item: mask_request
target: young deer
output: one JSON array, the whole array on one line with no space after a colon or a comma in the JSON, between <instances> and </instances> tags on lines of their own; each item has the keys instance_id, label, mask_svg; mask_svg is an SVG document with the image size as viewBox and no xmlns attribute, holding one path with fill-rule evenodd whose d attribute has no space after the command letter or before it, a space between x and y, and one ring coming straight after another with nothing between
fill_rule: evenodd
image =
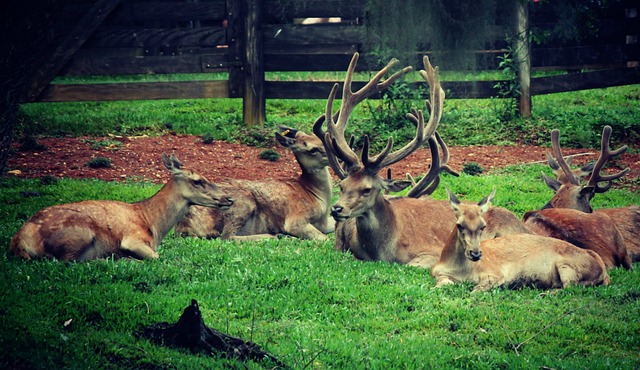
<instances>
[{"instance_id":1,"label":"young deer","mask_svg":"<svg viewBox=\"0 0 640 370\"><path fill-rule=\"evenodd\" d=\"M163 153L162 160L166 168L173 173L173 177L151 198L132 204L117 201L101 200L92 200L66 204L56 205L42 209L29 219L13 237L10 243L10 250L14 255L27 259L46 257L51 257L61 260L71 260L82 261L111 256L145 259L158 259L157 247L165 236L184 215L190 205L195 204L224 210L231 207L235 202L214 184L198 174L183 167L174 154L170 157Z\"/></svg>"},{"instance_id":2,"label":"young deer","mask_svg":"<svg viewBox=\"0 0 640 370\"><path fill-rule=\"evenodd\" d=\"M496 190L476 204L462 204L452 192L447 189L450 204L457 218L456 223L443 249L439 260L432 269L431 273L437 282L436 287L463 282L472 282L476 284L472 292L485 291L498 286L506 286L510 288L529 286L543 289L562 288L575 284L584 285L608 285L610 281L603 262L595 252L578 248L566 241L530 234L512 234L482 241L482 234L486 226L483 214L488 210Z\"/></svg>"},{"instance_id":3,"label":"young deer","mask_svg":"<svg viewBox=\"0 0 640 370\"><path fill-rule=\"evenodd\" d=\"M357 258L364 260L378 260L430 267L437 261L449 227L454 221L452 215L430 207L423 200L407 197L384 197L386 189L397 191L409 182L387 181L378 174L380 170L405 158L422 145L434 134L441 117L444 93L440 85L437 68L433 68L427 57L423 59L425 70L419 71L430 87L430 95L432 107L428 123L425 124L422 111L415 111L406 115L417 127L415 137L403 147L391 153L394 141L390 138L385 149L375 157L369 156L369 140L366 135L360 159L345 138L345 131L350 114L357 104L369 96L386 88L403 74L409 71L409 66L380 82L382 78L398 61L394 59L358 91L352 92L351 80L358 58L356 52L349 66L344 82L341 107L334 116L332 109L338 85L334 86L329 96L324 119L319 119L314 126L314 132L324 143L332 168L340 179L341 196L331 209L331 214L336 221L335 246L336 250L349 251ZM324 132L321 125L326 122L329 131Z\"/></svg>"},{"instance_id":4,"label":"young deer","mask_svg":"<svg viewBox=\"0 0 640 370\"><path fill-rule=\"evenodd\" d=\"M525 222L530 227L544 219L547 226L539 226L537 231L555 229L560 230L571 224L570 218L582 218L581 222L587 225L603 225L595 229L599 231L599 238L605 238L604 245L608 245L610 258L600 254L610 268L612 262L616 266L628 267L627 259L620 250L624 249L632 261L640 261L640 206L632 206L619 208L599 209L594 212L591 206L590 202L596 193L603 193L611 187L613 181L625 175L629 168L612 175L602 175L601 170L608 161L627 150L626 146L612 151L609 145L611 130L611 126L605 126L602 135L600 156L594 165L588 165L581 168L578 175L570 169L569 164L562 155L560 147L558 130L553 130L551 139L554 156L548 154L550 167L555 171L556 179L551 178L543 174L544 181L555 193L552 199L544 206L542 211L527 214ZM573 238L583 244L588 244L595 238L591 235L594 229L587 226L588 230L582 230L583 235L572 235ZM617 241L617 234L612 227L602 227L609 224L615 225L624 242L625 248L621 247ZM590 216L576 212L568 211L546 211L551 208L556 209L573 209L590 214L596 214ZM564 226L554 224L553 220L560 216ZM581 185L581 178L589 176L587 185ZM568 230L578 231L576 226ZM600 186L601 182L606 182L606 186ZM607 247L598 247L602 250Z\"/></svg>"},{"instance_id":5,"label":"young deer","mask_svg":"<svg viewBox=\"0 0 640 370\"><path fill-rule=\"evenodd\" d=\"M219 184L222 189L233 196L235 203L234 208L227 212L221 212L215 209L193 206L176 227L176 232L188 235L211 238L221 237L226 239L251 240L274 237L281 234L307 239L325 239L327 233L334 232L334 221L329 217L332 183L328 168L329 164L323 143L316 137L294 129L282 126L276 136L278 142L292 151L303 172L298 178L259 181L237 180L228 180Z\"/></svg>"}]
</instances>

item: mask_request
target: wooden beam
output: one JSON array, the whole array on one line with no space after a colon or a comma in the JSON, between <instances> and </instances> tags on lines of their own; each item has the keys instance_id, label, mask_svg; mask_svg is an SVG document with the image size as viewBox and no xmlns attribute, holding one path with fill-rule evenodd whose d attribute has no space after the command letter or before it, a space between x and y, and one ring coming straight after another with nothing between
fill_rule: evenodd
<instances>
[{"instance_id":1,"label":"wooden beam","mask_svg":"<svg viewBox=\"0 0 640 370\"><path fill-rule=\"evenodd\" d=\"M266 119L266 101L264 93L264 83L265 85L262 40L262 36L260 32L261 24L261 0L244 0L246 5L245 11L246 11L244 39L244 45L245 49L243 62L244 68L244 88L243 111L243 117L245 124L250 126L255 125L263 125Z\"/></svg>"},{"instance_id":2,"label":"wooden beam","mask_svg":"<svg viewBox=\"0 0 640 370\"><path fill-rule=\"evenodd\" d=\"M95 4L73 28L63 41L55 49L50 58L48 58L49 62L45 63L36 70L28 86L26 97L28 101L35 101L44 89L55 77L58 73L84 43L120 2L119 0L97 0Z\"/></svg>"},{"instance_id":3,"label":"wooden beam","mask_svg":"<svg viewBox=\"0 0 640 370\"><path fill-rule=\"evenodd\" d=\"M520 87L520 92L518 110L521 117L527 117L531 116L532 107L531 90L531 51L529 39L529 21L528 2L522 1L516 2L516 19L515 59L517 64L517 76Z\"/></svg>"},{"instance_id":4,"label":"wooden beam","mask_svg":"<svg viewBox=\"0 0 640 370\"><path fill-rule=\"evenodd\" d=\"M228 87L228 81L224 80L217 81L168 82L136 83L85 84L51 84L43 91L41 101L46 102L79 101L101 101L179 99L222 98L229 98Z\"/></svg>"}]
</instances>

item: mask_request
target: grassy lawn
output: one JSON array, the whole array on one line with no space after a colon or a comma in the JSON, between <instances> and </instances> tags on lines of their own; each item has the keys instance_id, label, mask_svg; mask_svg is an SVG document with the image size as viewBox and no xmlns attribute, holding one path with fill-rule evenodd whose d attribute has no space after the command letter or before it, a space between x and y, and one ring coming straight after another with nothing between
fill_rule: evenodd
<instances>
[{"instance_id":1,"label":"grassy lawn","mask_svg":"<svg viewBox=\"0 0 640 370\"><path fill-rule=\"evenodd\" d=\"M573 287L558 291L498 289L487 293L470 294L471 284L458 285L437 290L428 270L388 263L355 261L350 255L333 251L333 237L324 243L286 239L246 243L178 237L170 234L159 248L159 261L114 260L110 259L81 263L19 260L0 254L0 344L4 350L0 362L2 368L268 368L272 364L251 362L244 365L229 359L191 354L184 350L158 347L133 335L144 326L164 321L175 322L192 299L198 300L206 324L220 331L254 341L293 368L359 368L367 369L412 368L545 368L568 369L634 368L640 365L640 299L640 264L630 271L611 269L611 285L604 287ZM118 183L64 179L48 185L39 180L8 179L0 184L0 244L7 246L12 235L28 217L43 206L84 199L118 199L129 202L152 196L161 186L148 183ZM540 207L552 194L538 178L543 165L515 166L480 176L445 177L442 181L464 199L478 200L498 186L495 204L509 208L521 216L524 211ZM640 204L640 195L614 189L593 199L595 207ZM444 200L443 185L433 195Z\"/></svg>"},{"instance_id":2,"label":"grassy lawn","mask_svg":"<svg viewBox=\"0 0 640 370\"><path fill-rule=\"evenodd\" d=\"M86 263L64 263L50 260L21 261L0 252L0 368L144 368L272 368L271 363L249 363L157 346L133 334L145 326L164 321L174 323L193 298L198 301L207 326L255 342L294 369L410 369L414 368L525 369L630 369L640 367L640 263L632 270L610 269L611 286L570 288L556 291L498 289L472 295L469 283L436 290L428 270L380 262L363 262L333 250L333 235L325 243L285 239L246 243L178 237L170 233L159 248L160 259L151 261L105 259ZM326 103L321 100L270 100L267 105L268 121L264 128L244 128L240 99L123 102L53 103L26 104L21 107L18 141L27 136L134 134L157 135L171 131L197 135L211 134L214 139L258 143L261 134L271 138L274 125L285 124L308 131ZM626 142L634 153L640 149L640 85L533 97L533 118L505 120L503 100L446 100L440 132L449 145L500 144L549 144L549 131L559 127L563 146L598 147L603 125L613 126L612 148ZM0 182L0 244L7 247L12 236L31 215L45 206L88 199L114 199L131 202L150 197L160 188L160 184L63 179L56 181L8 178ZM506 207L521 217L526 211L542 207L553 195L540 179L540 171L550 171L545 165L533 164L505 168L475 176L463 174L458 178L445 175L434 197L445 200L444 184L466 200L478 201L497 186L495 205ZM382 101L361 105L354 114L350 129L356 134L393 135L400 140L413 129L402 123L396 128L381 124L375 119ZM640 195L619 188L594 197L593 208L640 205Z\"/></svg>"}]
</instances>

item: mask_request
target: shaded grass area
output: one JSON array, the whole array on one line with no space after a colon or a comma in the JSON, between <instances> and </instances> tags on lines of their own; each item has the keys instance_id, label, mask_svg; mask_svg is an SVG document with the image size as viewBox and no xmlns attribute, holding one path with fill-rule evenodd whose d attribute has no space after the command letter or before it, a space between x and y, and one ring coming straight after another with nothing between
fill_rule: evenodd
<instances>
[{"instance_id":1,"label":"shaded grass area","mask_svg":"<svg viewBox=\"0 0 640 370\"><path fill-rule=\"evenodd\" d=\"M605 287L573 287L558 291L496 289L488 293L471 294L469 283L436 290L428 270L388 263L355 261L350 255L333 251L333 240L318 242L284 239L245 243L170 236L160 245L158 261L114 260L110 259L81 263L65 263L54 261L21 261L1 253L0 266L0 368L270 368L269 362L240 364L232 360L191 354L183 350L158 347L145 340L136 339L133 333L146 325L162 321L175 322L192 298L198 299L206 325L255 342L293 368L387 369L392 368L472 368L476 369L517 368L634 368L640 365L640 321L640 264L633 271L610 270L612 285ZM0 184L0 244L7 246L12 235L28 217L43 206L85 199L118 199L129 202L149 197L159 189L159 185L133 182L116 183L66 179L47 184L35 179L8 179ZM466 200L478 200L497 186L496 205L507 207L520 216L524 210L538 208L549 198L549 192L537 178L542 165L512 166L493 174L442 178L445 184ZM594 207L640 204L640 195L615 188L594 198ZM433 197L444 200L444 186L440 187Z\"/></svg>"}]
</instances>

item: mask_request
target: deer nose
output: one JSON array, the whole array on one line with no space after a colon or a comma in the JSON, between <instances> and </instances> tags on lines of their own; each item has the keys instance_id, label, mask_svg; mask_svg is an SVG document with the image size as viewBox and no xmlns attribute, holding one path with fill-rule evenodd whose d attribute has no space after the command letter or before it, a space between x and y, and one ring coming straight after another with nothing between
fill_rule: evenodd
<instances>
[{"instance_id":1,"label":"deer nose","mask_svg":"<svg viewBox=\"0 0 640 370\"><path fill-rule=\"evenodd\" d=\"M481 258L482 254L483 253L479 250L475 251L471 251L470 250L469 255L472 261L477 261Z\"/></svg>"},{"instance_id":2,"label":"deer nose","mask_svg":"<svg viewBox=\"0 0 640 370\"><path fill-rule=\"evenodd\" d=\"M331 211L331 215L333 216L340 215L342 212L344 208L341 206L339 206L335 205L337 206L332 206Z\"/></svg>"}]
</instances>

